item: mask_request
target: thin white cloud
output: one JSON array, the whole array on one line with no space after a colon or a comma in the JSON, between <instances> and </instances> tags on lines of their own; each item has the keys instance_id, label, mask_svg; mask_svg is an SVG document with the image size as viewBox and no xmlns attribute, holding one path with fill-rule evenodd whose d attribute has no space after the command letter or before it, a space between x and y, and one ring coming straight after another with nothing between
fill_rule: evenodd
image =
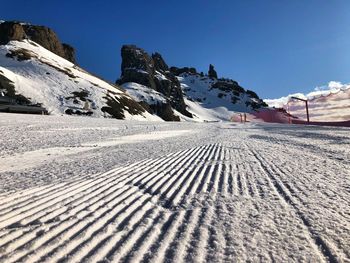
<instances>
[{"instance_id":1,"label":"thin white cloud","mask_svg":"<svg viewBox=\"0 0 350 263\"><path fill-rule=\"evenodd\" d=\"M307 94L299 93L290 94L286 96L280 98L274 99L264 99L265 102L271 107L275 107L280 108L286 105L291 99L291 97L296 97L311 100L321 96L325 96L330 94L331 93L336 93L340 91L341 90L345 90L350 89L350 84L342 84L341 82L333 81L329 81L328 85L316 87L313 91Z\"/></svg>"}]
</instances>

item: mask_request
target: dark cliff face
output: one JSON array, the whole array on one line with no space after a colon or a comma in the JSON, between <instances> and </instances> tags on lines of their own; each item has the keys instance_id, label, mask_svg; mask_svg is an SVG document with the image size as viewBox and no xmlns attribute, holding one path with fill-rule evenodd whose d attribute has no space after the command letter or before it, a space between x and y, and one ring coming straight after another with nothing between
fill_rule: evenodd
<instances>
[{"instance_id":1,"label":"dark cliff face","mask_svg":"<svg viewBox=\"0 0 350 263\"><path fill-rule=\"evenodd\" d=\"M211 63L209 66L208 75L210 78L214 78L216 79L218 78L217 73L214 69L214 67Z\"/></svg>"},{"instance_id":2,"label":"dark cliff face","mask_svg":"<svg viewBox=\"0 0 350 263\"><path fill-rule=\"evenodd\" d=\"M122 74L121 76L120 83L133 82L141 84L149 87L156 90L156 86L154 80L154 76L155 72L153 59L143 50L133 45L124 45L121 50L122 61L121 70Z\"/></svg>"},{"instance_id":3,"label":"dark cliff face","mask_svg":"<svg viewBox=\"0 0 350 263\"><path fill-rule=\"evenodd\" d=\"M64 43L62 44L64 53L64 58L65 58L69 61L75 64L77 64L76 62L75 53L75 49L71 46L68 44Z\"/></svg>"},{"instance_id":4,"label":"dark cliff face","mask_svg":"<svg viewBox=\"0 0 350 263\"><path fill-rule=\"evenodd\" d=\"M25 38L27 36L26 35L23 28L20 24L16 23L8 22L4 22L0 24L0 44L3 45L8 43L9 41L14 40L21 40Z\"/></svg>"},{"instance_id":5,"label":"dark cliff face","mask_svg":"<svg viewBox=\"0 0 350 263\"><path fill-rule=\"evenodd\" d=\"M191 67L186 67L180 68L172 66L169 70L175 75L178 76L184 73L191 74L197 74L197 72L195 68Z\"/></svg>"},{"instance_id":6,"label":"dark cliff face","mask_svg":"<svg viewBox=\"0 0 350 263\"><path fill-rule=\"evenodd\" d=\"M156 53L151 56L147 54L144 50L133 45L124 45L121 50L122 61L121 72L121 77L116 83L121 84L128 82L134 82L146 86L163 94L167 99L170 106L159 105L159 109L154 110L161 116L165 108L166 110L166 115L170 116L171 107L188 117L193 117L188 111L187 112L180 84L175 75L170 71L168 66L160 54ZM167 120L177 120L176 116L173 118L167 117Z\"/></svg>"},{"instance_id":7,"label":"dark cliff face","mask_svg":"<svg viewBox=\"0 0 350 263\"><path fill-rule=\"evenodd\" d=\"M56 33L49 28L48 27L24 24L17 22L4 22L0 24L0 44L4 45L8 43L9 41L14 40L20 41L25 39L29 39L37 43L45 48L62 57L76 64L75 53L74 48L66 44L61 43Z\"/></svg>"},{"instance_id":8,"label":"dark cliff face","mask_svg":"<svg viewBox=\"0 0 350 263\"><path fill-rule=\"evenodd\" d=\"M152 58L154 62L155 69L161 72L164 72L169 71L169 67L168 66L162 57L157 51L156 53L152 54Z\"/></svg>"}]
</instances>

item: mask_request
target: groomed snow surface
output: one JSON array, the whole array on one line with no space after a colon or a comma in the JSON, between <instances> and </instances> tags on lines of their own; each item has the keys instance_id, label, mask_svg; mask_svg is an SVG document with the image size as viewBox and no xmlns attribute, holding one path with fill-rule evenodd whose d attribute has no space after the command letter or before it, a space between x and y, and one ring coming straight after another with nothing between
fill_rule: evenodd
<instances>
[{"instance_id":1,"label":"groomed snow surface","mask_svg":"<svg viewBox=\"0 0 350 263\"><path fill-rule=\"evenodd\" d=\"M262 124L204 123L157 123L133 122L96 118L0 114L0 262L248 262L350 262L350 129Z\"/></svg>"}]
</instances>

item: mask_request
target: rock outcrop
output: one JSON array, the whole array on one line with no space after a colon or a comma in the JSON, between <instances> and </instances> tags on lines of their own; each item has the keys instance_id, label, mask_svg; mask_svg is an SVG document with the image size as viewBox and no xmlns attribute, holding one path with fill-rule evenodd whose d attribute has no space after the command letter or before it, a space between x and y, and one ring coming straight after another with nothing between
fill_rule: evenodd
<instances>
[{"instance_id":1,"label":"rock outcrop","mask_svg":"<svg viewBox=\"0 0 350 263\"><path fill-rule=\"evenodd\" d=\"M161 55L157 52L153 54L152 53L152 58L154 62L155 69L161 72L164 72L169 71L169 67L168 66L165 62Z\"/></svg>"},{"instance_id":2,"label":"rock outcrop","mask_svg":"<svg viewBox=\"0 0 350 263\"><path fill-rule=\"evenodd\" d=\"M259 97L256 93L250 90L246 90L242 87L236 81L229 79L219 79L212 85L212 89L217 89L221 91L223 93L218 93L224 95L230 94L231 98L231 101L234 105L238 101L239 101L241 97L245 95L249 97L249 99L245 102L246 106L251 108L254 110L267 106L265 102L261 99Z\"/></svg>"},{"instance_id":3,"label":"rock outcrop","mask_svg":"<svg viewBox=\"0 0 350 263\"><path fill-rule=\"evenodd\" d=\"M172 66L171 68L170 66L170 73L171 71L174 75L178 76L184 73L193 74L197 74L197 72L195 68L191 67L186 67L180 68Z\"/></svg>"},{"instance_id":4,"label":"rock outcrop","mask_svg":"<svg viewBox=\"0 0 350 263\"><path fill-rule=\"evenodd\" d=\"M18 22L7 21L7 22L0 23L0 44L3 45L8 43L9 41L14 40L20 41L25 39L29 39L37 43L45 48L62 57L76 64L75 53L74 48L67 44L61 43L56 33L48 27L32 25Z\"/></svg>"},{"instance_id":5,"label":"rock outcrop","mask_svg":"<svg viewBox=\"0 0 350 263\"><path fill-rule=\"evenodd\" d=\"M211 63L209 66L208 75L211 79L212 78L217 79L218 78L217 73L215 70L213 65Z\"/></svg>"},{"instance_id":6,"label":"rock outcrop","mask_svg":"<svg viewBox=\"0 0 350 263\"><path fill-rule=\"evenodd\" d=\"M77 64L77 62L75 56L75 50L71 45L64 43L61 45L63 46L64 54L64 58L65 58L69 61L75 64Z\"/></svg>"},{"instance_id":7,"label":"rock outcrop","mask_svg":"<svg viewBox=\"0 0 350 263\"><path fill-rule=\"evenodd\" d=\"M17 23L9 22L4 22L0 24L0 44L2 45L6 44L10 41L15 40L21 40L25 38L26 36L25 32L21 24Z\"/></svg>"},{"instance_id":8,"label":"rock outcrop","mask_svg":"<svg viewBox=\"0 0 350 263\"><path fill-rule=\"evenodd\" d=\"M156 90L156 86L154 80L155 71L154 66L154 62L152 58L143 50L133 45L124 45L121 50L122 61L121 70L121 77L118 83L120 84L128 82L133 82L138 83Z\"/></svg>"},{"instance_id":9,"label":"rock outcrop","mask_svg":"<svg viewBox=\"0 0 350 263\"><path fill-rule=\"evenodd\" d=\"M173 72L169 71L169 67L159 53L155 53L150 56L144 50L133 45L124 45L121 50L122 61L121 72L121 78L117 80L117 84L121 84L131 82L137 83L148 87L164 95L167 101L166 103L162 102L157 104L149 105L150 112L155 113L164 119L169 120L180 120L171 109L174 109L186 116L191 117L192 115L187 111L180 84Z\"/></svg>"}]
</instances>

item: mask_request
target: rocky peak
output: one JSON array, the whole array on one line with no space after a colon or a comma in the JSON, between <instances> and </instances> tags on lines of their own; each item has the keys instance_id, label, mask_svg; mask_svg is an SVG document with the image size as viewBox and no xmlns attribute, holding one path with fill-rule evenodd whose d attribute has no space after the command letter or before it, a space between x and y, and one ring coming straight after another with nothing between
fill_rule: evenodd
<instances>
[{"instance_id":1,"label":"rocky peak","mask_svg":"<svg viewBox=\"0 0 350 263\"><path fill-rule=\"evenodd\" d=\"M148 72L149 73L153 74L154 72L154 62L152 58L142 49L134 45L123 45L121 51L122 61L122 65L121 67L122 71L129 68L143 70Z\"/></svg>"},{"instance_id":2,"label":"rocky peak","mask_svg":"<svg viewBox=\"0 0 350 263\"><path fill-rule=\"evenodd\" d=\"M160 54L156 52L151 56L148 55L146 51L133 45L124 45L121 50L122 61L121 72L121 77L116 83L121 84L131 82L137 83L148 87L164 95L167 99L169 106L159 105L158 109L154 110L160 112L160 117L165 108L167 111L167 116L169 116L169 108L170 104L172 108L187 116L192 116L186 109L181 87L179 82L173 73L169 72L169 68L168 66ZM173 117L169 117L175 119Z\"/></svg>"},{"instance_id":3,"label":"rocky peak","mask_svg":"<svg viewBox=\"0 0 350 263\"><path fill-rule=\"evenodd\" d=\"M195 68L191 67L184 67L180 68L172 66L171 68L170 66L170 73L171 71L174 75L178 76L184 73L191 74L197 74L197 70Z\"/></svg>"},{"instance_id":4,"label":"rocky peak","mask_svg":"<svg viewBox=\"0 0 350 263\"><path fill-rule=\"evenodd\" d=\"M14 21L8 21L6 22L0 23L0 44L3 45L8 43L9 41L14 40L20 41L25 39L29 39L37 43L45 48L62 57L76 64L75 53L74 48L66 44L61 43L57 35L54 31L47 27L43 26L39 26L22 23Z\"/></svg>"},{"instance_id":5,"label":"rocky peak","mask_svg":"<svg viewBox=\"0 0 350 263\"><path fill-rule=\"evenodd\" d=\"M153 60L143 49L139 48L134 45L124 45L121 50L122 61L121 70L121 78L119 81L120 84L128 82L133 82L141 84L149 87L156 90L156 86L154 80L155 69Z\"/></svg>"},{"instance_id":6,"label":"rocky peak","mask_svg":"<svg viewBox=\"0 0 350 263\"><path fill-rule=\"evenodd\" d=\"M21 40L25 38L26 36L25 32L21 24L17 23L9 22L4 22L0 23L0 44L3 45L8 43L9 41L14 40Z\"/></svg>"},{"instance_id":7,"label":"rocky peak","mask_svg":"<svg viewBox=\"0 0 350 263\"><path fill-rule=\"evenodd\" d=\"M216 79L218 78L217 73L215 70L213 65L211 63L209 66L208 75L210 78L214 78Z\"/></svg>"},{"instance_id":8,"label":"rocky peak","mask_svg":"<svg viewBox=\"0 0 350 263\"><path fill-rule=\"evenodd\" d=\"M169 68L167 64L165 62L161 55L157 52L156 51L153 55L152 53L152 58L154 62L155 69L161 72L164 72L169 70Z\"/></svg>"}]
</instances>

